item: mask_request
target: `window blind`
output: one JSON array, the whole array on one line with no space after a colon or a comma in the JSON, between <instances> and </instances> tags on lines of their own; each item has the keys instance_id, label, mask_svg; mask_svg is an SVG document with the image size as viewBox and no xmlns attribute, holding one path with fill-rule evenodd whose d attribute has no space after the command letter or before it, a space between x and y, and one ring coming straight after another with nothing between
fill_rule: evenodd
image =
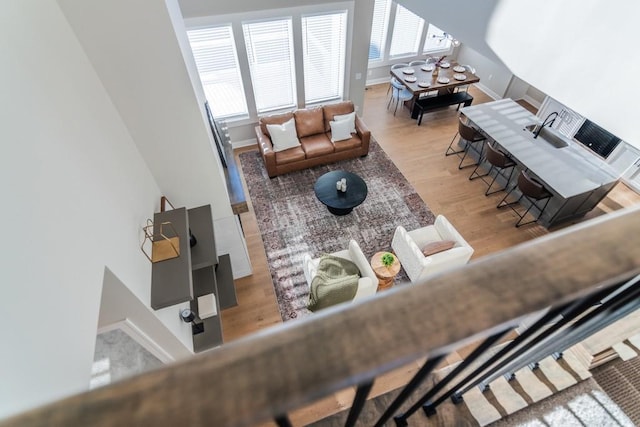
<instances>
[{"instance_id":1,"label":"window blind","mask_svg":"<svg viewBox=\"0 0 640 427\"><path fill-rule=\"evenodd\" d=\"M423 50L424 54L437 51L449 50L451 46L451 40L444 37L444 31L432 24L429 24L428 26L426 38Z\"/></svg>"},{"instance_id":2,"label":"window blind","mask_svg":"<svg viewBox=\"0 0 640 427\"><path fill-rule=\"evenodd\" d=\"M347 13L344 11L335 13L302 17L303 61L304 68L305 100L306 104L334 99L341 99L343 94L344 77L345 69L346 29Z\"/></svg>"},{"instance_id":3,"label":"window blind","mask_svg":"<svg viewBox=\"0 0 640 427\"><path fill-rule=\"evenodd\" d=\"M391 0L375 0L372 25L368 59L371 61L377 61L383 59L387 34L389 15L391 7Z\"/></svg>"},{"instance_id":4,"label":"window blind","mask_svg":"<svg viewBox=\"0 0 640 427\"><path fill-rule=\"evenodd\" d=\"M219 117L226 117L248 115L246 99L241 77L231 25L224 25L215 27L187 31L188 37L195 61L203 86L204 91L214 116Z\"/></svg>"},{"instance_id":5,"label":"window blind","mask_svg":"<svg viewBox=\"0 0 640 427\"><path fill-rule=\"evenodd\" d=\"M290 108L296 105L294 55L291 18L276 20L243 24L245 42L257 111L261 113L278 109Z\"/></svg>"},{"instance_id":6,"label":"window blind","mask_svg":"<svg viewBox=\"0 0 640 427\"><path fill-rule=\"evenodd\" d=\"M394 24L391 44L389 53L391 57L404 56L413 56L417 55L422 35L424 24L424 20L412 12L400 5L397 5L396 15Z\"/></svg>"}]
</instances>

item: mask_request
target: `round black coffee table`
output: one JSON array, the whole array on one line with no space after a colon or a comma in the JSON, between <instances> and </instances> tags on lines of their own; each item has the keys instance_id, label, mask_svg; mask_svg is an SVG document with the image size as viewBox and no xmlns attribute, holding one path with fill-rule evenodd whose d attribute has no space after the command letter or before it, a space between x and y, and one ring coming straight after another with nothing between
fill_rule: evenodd
<instances>
[{"instance_id":1,"label":"round black coffee table","mask_svg":"<svg viewBox=\"0 0 640 427\"><path fill-rule=\"evenodd\" d=\"M326 173L317 180L314 186L314 190L317 197L323 204L327 206L328 210L335 215L344 215L348 214L365 200L368 192L367 186L363 179L356 174L341 170ZM346 192L336 189L336 182L343 178L345 178L347 186Z\"/></svg>"}]
</instances>

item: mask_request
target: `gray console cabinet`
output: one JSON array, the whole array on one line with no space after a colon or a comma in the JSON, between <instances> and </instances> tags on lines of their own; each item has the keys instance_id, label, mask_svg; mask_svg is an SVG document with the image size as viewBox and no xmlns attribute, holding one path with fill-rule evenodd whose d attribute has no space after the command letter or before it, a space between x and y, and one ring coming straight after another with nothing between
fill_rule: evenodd
<instances>
[{"instance_id":1,"label":"gray console cabinet","mask_svg":"<svg viewBox=\"0 0 640 427\"><path fill-rule=\"evenodd\" d=\"M154 214L154 224L159 224L164 221L171 221L180 237L180 257L162 262L154 263L152 269L152 279L151 302L152 308L157 309L189 301L191 309L198 315L198 297L212 293L215 295L217 315L201 320L204 326L204 332L193 335L194 352L198 352L221 345L223 341L221 318L221 310L236 305L237 301L229 255L218 256L216 251L213 224L210 205L189 209L182 208ZM198 242L193 248L189 248L189 228Z\"/></svg>"}]
</instances>

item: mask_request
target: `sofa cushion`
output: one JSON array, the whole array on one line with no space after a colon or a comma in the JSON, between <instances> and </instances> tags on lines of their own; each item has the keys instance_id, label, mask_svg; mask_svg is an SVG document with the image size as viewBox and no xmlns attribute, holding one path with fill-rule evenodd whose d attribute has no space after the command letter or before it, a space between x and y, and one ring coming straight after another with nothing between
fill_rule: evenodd
<instances>
[{"instance_id":1,"label":"sofa cushion","mask_svg":"<svg viewBox=\"0 0 640 427\"><path fill-rule=\"evenodd\" d=\"M334 148L335 152L341 152L356 149L362 145L361 139L356 135L351 135L350 139L334 142Z\"/></svg>"},{"instance_id":2,"label":"sofa cushion","mask_svg":"<svg viewBox=\"0 0 640 427\"><path fill-rule=\"evenodd\" d=\"M296 110L293 114L295 118L296 127L298 135L300 138L325 132L323 122L323 112L322 107Z\"/></svg>"},{"instance_id":3,"label":"sofa cushion","mask_svg":"<svg viewBox=\"0 0 640 427\"><path fill-rule=\"evenodd\" d=\"M282 124L293 118L293 112L286 112L288 113L279 114L268 116L262 117L258 120L261 128L262 133L270 137L271 136L267 128L266 124Z\"/></svg>"},{"instance_id":4,"label":"sofa cushion","mask_svg":"<svg viewBox=\"0 0 640 427\"><path fill-rule=\"evenodd\" d=\"M278 152L286 150L290 148L298 147L300 144L296 131L295 121L293 118L282 124L267 124L266 126L271 136L274 151Z\"/></svg>"},{"instance_id":5,"label":"sofa cushion","mask_svg":"<svg viewBox=\"0 0 640 427\"><path fill-rule=\"evenodd\" d=\"M426 244L422 249L422 251L425 257L433 255L437 253L445 251L453 248L456 242L449 240L442 240L438 241L433 241Z\"/></svg>"},{"instance_id":6,"label":"sofa cushion","mask_svg":"<svg viewBox=\"0 0 640 427\"><path fill-rule=\"evenodd\" d=\"M306 156L302 148L300 146L275 153L276 164L282 165L283 164L291 163L305 160Z\"/></svg>"},{"instance_id":7,"label":"sofa cushion","mask_svg":"<svg viewBox=\"0 0 640 427\"><path fill-rule=\"evenodd\" d=\"M326 105L323 107L324 115L324 124L325 132L330 132L330 121L334 120L334 115L344 115L355 111L353 103L350 101L345 101L339 103Z\"/></svg>"},{"instance_id":8,"label":"sofa cushion","mask_svg":"<svg viewBox=\"0 0 640 427\"><path fill-rule=\"evenodd\" d=\"M347 140L351 138L351 132L350 132L352 125L348 120L343 120L339 121L330 121L331 133L331 142L335 142Z\"/></svg>"},{"instance_id":9,"label":"sofa cushion","mask_svg":"<svg viewBox=\"0 0 640 427\"><path fill-rule=\"evenodd\" d=\"M355 122L355 120L356 114L354 110L353 112L347 114L339 115L334 115L334 121L341 121L345 120L349 122L350 124L350 133L356 133Z\"/></svg>"},{"instance_id":10,"label":"sofa cushion","mask_svg":"<svg viewBox=\"0 0 640 427\"><path fill-rule=\"evenodd\" d=\"M302 138L301 137L302 150L306 153L306 157L309 158L319 157L325 155L330 154L334 152L334 146L330 141L326 134L322 133Z\"/></svg>"}]
</instances>

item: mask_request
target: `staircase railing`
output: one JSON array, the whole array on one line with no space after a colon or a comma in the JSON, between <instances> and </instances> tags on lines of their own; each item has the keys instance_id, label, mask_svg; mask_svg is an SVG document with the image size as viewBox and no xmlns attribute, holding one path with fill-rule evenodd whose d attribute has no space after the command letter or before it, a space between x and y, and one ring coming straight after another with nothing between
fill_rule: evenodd
<instances>
[{"instance_id":1,"label":"staircase railing","mask_svg":"<svg viewBox=\"0 0 640 427\"><path fill-rule=\"evenodd\" d=\"M289 426L288 412L349 386L358 386L347 425L354 425L376 377L427 355L427 361L378 421L377 427L394 417L397 425L407 425L407 418L421 407L429 414L448 397L458 402L470 387L485 384L497 375L507 375L550 354L555 354L637 307L640 267L640 210L636 208L616 212L551 234L500 253L479 259L464 267L435 276L424 284L399 286L362 302L329 308L304 319L285 323L181 362L51 404L1 422L0 426L119 426L130 425L249 426L271 419L281 426ZM482 342L466 359L403 414L397 414L398 409L416 388L445 356L458 347L473 342ZM503 334L533 317L533 324L488 360L486 352Z\"/></svg>"}]
</instances>

